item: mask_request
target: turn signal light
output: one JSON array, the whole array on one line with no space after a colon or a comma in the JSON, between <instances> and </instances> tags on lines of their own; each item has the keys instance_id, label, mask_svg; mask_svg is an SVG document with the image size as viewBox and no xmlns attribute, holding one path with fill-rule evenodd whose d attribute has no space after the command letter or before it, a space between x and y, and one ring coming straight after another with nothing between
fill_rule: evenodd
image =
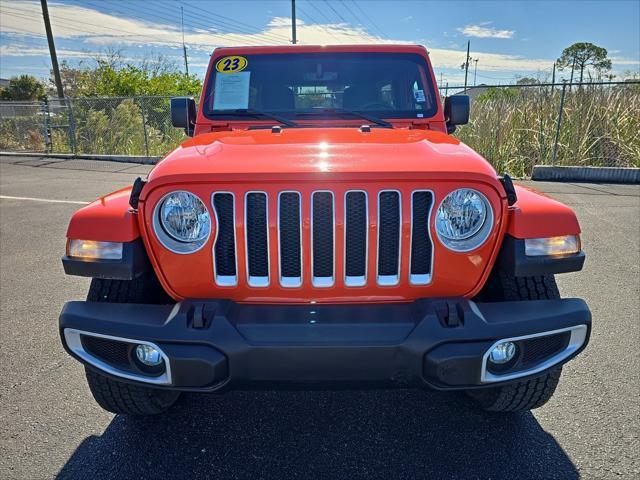
<instances>
[{"instance_id":1,"label":"turn signal light","mask_svg":"<svg viewBox=\"0 0 640 480\"><path fill-rule=\"evenodd\" d=\"M107 242L88 240L84 240L70 239L67 245L67 255L71 257L76 257L88 259L114 260L118 260L122 259L123 253L123 244L120 242Z\"/></svg>"},{"instance_id":2,"label":"turn signal light","mask_svg":"<svg viewBox=\"0 0 640 480\"><path fill-rule=\"evenodd\" d=\"M525 252L526 256L550 256L574 254L580 252L581 246L580 237L577 235L569 235L565 236L560 236L543 238L525 239Z\"/></svg>"}]
</instances>

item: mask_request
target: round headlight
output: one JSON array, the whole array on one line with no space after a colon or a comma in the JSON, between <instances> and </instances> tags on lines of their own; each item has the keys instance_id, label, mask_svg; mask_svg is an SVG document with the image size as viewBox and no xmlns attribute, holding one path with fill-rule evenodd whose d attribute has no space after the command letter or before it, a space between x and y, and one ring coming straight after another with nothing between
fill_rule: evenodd
<instances>
[{"instance_id":1,"label":"round headlight","mask_svg":"<svg viewBox=\"0 0 640 480\"><path fill-rule=\"evenodd\" d=\"M190 253L202 247L210 235L211 229L211 219L205 204L194 194L184 191L176 191L165 196L159 203L154 214L154 226L157 236L166 247L178 253Z\"/></svg>"},{"instance_id":2,"label":"round headlight","mask_svg":"<svg viewBox=\"0 0 640 480\"><path fill-rule=\"evenodd\" d=\"M436 232L441 242L450 249L457 251L468 251L476 248L484 242L490 233L493 221L492 209L486 197L481 193L475 190L466 188L456 190L448 194L441 203L436 214L435 224Z\"/></svg>"}]
</instances>

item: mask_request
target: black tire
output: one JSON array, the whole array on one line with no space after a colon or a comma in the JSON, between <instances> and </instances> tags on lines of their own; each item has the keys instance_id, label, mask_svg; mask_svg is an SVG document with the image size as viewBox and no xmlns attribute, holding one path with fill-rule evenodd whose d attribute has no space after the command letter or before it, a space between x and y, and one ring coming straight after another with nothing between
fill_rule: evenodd
<instances>
[{"instance_id":1,"label":"black tire","mask_svg":"<svg viewBox=\"0 0 640 480\"><path fill-rule=\"evenodd\" d=\"M143 275L133 280L121 280L93 278L91 282L86 301L95 302L128 303L163 304L172 302L171 298L166 294L153 272Z\"/></svg>"},{"instance_id":2,"label":"black tire","mask_svg":"<svg viewBox=\"0 0 640 480\"><path fill-rule=\"evenodd\" d=\"M177 391L164 390L131 384L112 379L85 367L86 378L92 394L97 403L104 409L117 414L138 415L153 415L163 413L175 403L181 394ZM171 302L170 297L164 292L154 273L150 273L133 280L92 279L86 301L97 302L162 304Z\"/></svg>"},{"instance_id":3,"label":"black tire","mask_svg":"<svg viewBox=\"0 0 640 480\"><path fill-rule=\"evenodd\" d=\"M90 389L95 401L104 409L113 413L119 414L145 416L163 413L171 407L179 398L180 392L169 390L162 390L130 384L106 377L85 367L86 378Z\"/></svg>"},{"instance_id":4,"label":"black tire","mask_svg":"<svg viewBox=\"0 0 640 480\"><path fill-rule=\"evenodd\" d=\"M547 275L523 277L515 277L500 271L492 273L483 290L478 296L478 300L486 302L556 299L560 298L560 294L555 279L553 275Z\"/></svg>"},{"instance_id":5,"label":"black tire","mask_svg":"<svg viewBox=\"0 0 640 480\"><path fill-rule=\"evenodd\" d=\"M471 390L466 392L479 403L482 408L488 411L499 412L514 412L531 410L542 406L547 403L554 393L560 379L561 373L561 368L558 368L542 376L523 381L510 384L499 387L485 389Z\"/></svg>"},{"instance_id":6,"label":"black tire","mask_svg":"<svg viewBox=\"0 0 640 480\"><path fill-rule=\"evenodd\" d=\"M540 407L549 401L553 395L560 379L562 368L558 367L541 376L501 386L467 391L468 395L476 400L484 410L496 412L513 412L530 410ZM510 301L556 299L560 298L559 290L553 275L546 275L526 277L515 277L498 271L493 273L479 297L483 301Z\"/></svg>"}]
</instances>

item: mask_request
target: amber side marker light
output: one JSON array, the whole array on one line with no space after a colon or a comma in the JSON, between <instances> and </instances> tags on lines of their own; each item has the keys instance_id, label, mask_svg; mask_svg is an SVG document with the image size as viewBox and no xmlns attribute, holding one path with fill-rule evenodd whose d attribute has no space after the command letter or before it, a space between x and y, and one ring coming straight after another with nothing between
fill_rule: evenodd
<instances>
[{"instance_id":1,"label":"amber side marker light","mask_svg":"<svg viewBox=\"0 0 640 480\"><path fill-rule=\"evenodd\" d=\"M581 243L579 235L568 235L566 236L560 236L543 238L525 239L525 252L526 256L559 256L579 253L581 249Z\"/></svg>"},{"instance_id":2,"label":"amber side marker light","mask_svg":"<svg viewBox=\"0 0 640 480\"><path fill-rule=\"evenodd\" d=\"M67 255L70 257L74 257L86 259L105 260L121 260L123 255L123 244L120 242L107 242L88 240L70 239L67 245Z\"/></svg>"}]
</instances>

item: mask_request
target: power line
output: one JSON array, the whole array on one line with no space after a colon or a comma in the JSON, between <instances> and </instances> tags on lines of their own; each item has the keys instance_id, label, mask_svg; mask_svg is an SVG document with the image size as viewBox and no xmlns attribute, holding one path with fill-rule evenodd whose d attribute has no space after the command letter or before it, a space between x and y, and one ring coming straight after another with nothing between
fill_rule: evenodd
<instances>
[{"instance_id":1,"label":"power line","mask_svg":"<svg viewBox=\"0 0 640 480\"><path fill-rule=\"evenodd\" d=\"M338 37L330 30L324 26L313 17L298 4L297 5L297 9L307 18L312 21L311 26L316 26L339 42L340 41Z\"/></svg>"},{"instance_id":2,"label":"power line","mask_svg":"<svg viewBox=\"0 0 640 480\"><path fill-rule=\"evenodd\" d=\"M219 36L234 37L249 45L259 45L262 43L252 43L246 40L241 34L246 34L255 35L253 32L242 31L241 33L233 33L211 32L212 26L222 27L226 29L230 27L212 21L211 24L201 22L201 18L197 17L190 13L185 11L184 15L188 18L195 19L185 21L186 24L194 29L202 29L207 30L207 34L215 37ZM143 12L137 9L132 8L131 3L128 3L126 8L122 10L122 4L117 4L121 7L115 10L134 18L139 19L147 23L149 22L148 18L141 16L141 14L148 14L147 10ZM164 15L157 10L153 13L154 17L167 22L171 25L175 22L175 17L170 10L160 10L167 13ZM261 34L266 38L272 39L275 41L280 41L268 34ZM93 3L84 1L98 9L99 7ZM211 47L211 45L205 44L194 44L201 46Z\"/></svg>"},{"instance_id":3,"label":"power line","mask_svg":"<svg viewBox=\"0 0 640 480\"><path fill-rule=\"evenodd\" d=\"M71 29L71 28L80 33L86 33L90 35L107 37L120 38L125 37L125 35L118 35L118 36L106 34L103 32L98 32L94 30L90 30L85 28L79 27L76 21L67 17L61 17L57 15L50 15L51 18L54 19L63 26ZM127 33L126 37L147 38L157 41L157 38L141 34L136 34L124 30L101 26L84 22L83 26L87 25L102 28L106 30L118 32ZM22 12L16 13L12 11L7 12L6 6L3 11L3 14L9 15L18 18L30 20L34 19L30 16L22 14ZM176 46L181 45L177 42L163 41L163 44L172 44Z\"/></svg>"},{"instance_id":4,"label":"power line","mask_svg":"<svg viewBox=\"0 0 640 480\"><path fill-rule=\"evenodd\" d=\"M351 16L356 19L356 23L360 25L364 24L360 18L355 14L344 0L342 0L340 3L344 9L348 11Z\"/></svg>"},{"instance_id":5,"label":"power line","mask_svg":"<svg viewBox=\"0 0 640 480\"><path fill-rule=\"evenodd\" d=\"M246 31L240 31L240 33L232 33L228 32L224 33L220 32L211 32L212 26L228 29L227 25L220 24L214 21L207 23L203 23L201 17L198 17L186 11L184 14L188 19L187 25L192 27L194 29L204 29L208 35L217 36L235 37L250 45L259 45L262 43L249 43L242 35L255 35L255 33ZM154 12L154 16L168 22L172 23L176 20L170 10L166 10L166 15L161 15L158 11ZM131 4L127 4L127 15L130 11L141 14L146 12L131 8ZM265 37L274 41L281 41L274 37L269 34L261 34ZM139 15L131 15L135 18L148 22L148 19L144 18Z\"/></svg>"},{"instance_id":6,"label":"power line","mask_svg":"<svg viewBox=\"0 0 640 480\"><path fill-rule=\"evenodd\" d=\"M328 24L332 24L334 23L330 18L329 16L328 16L318 7L316 5L313 1L309 0L308 3L311 6L326 20Z\"/></svg>"},{"instance_id":7,"label":"power line","mask_svg":"<svg viewBox=\"0 0 640 480\"><path fill-rule=\"evenodd\" d=\"M282 35L276 34L263 34L261 28L218 14L207 12L207 16L216 17L223 20L218 20L218 23L226 23L237 29L239 25L245 29L254 30L258 32L263 35L268 35L288 42L290 40ZM184 5L188 5L182 1L178 2Z\"/></svg>"},{"instance_id":8,"label":"power line","mask_svg":"<svg viewBox=\"0 0 640 480\"><path fill-rule=\"evenodd\" d=\"M381 35L383 37L388 37L386 33L371 19L364 9L361 8L359 4L356 0L352 0L354 5L363 15L370 23Z\"/></svg>"},{"instance_id":9,"label":"power line","mask_svg":"<svg viewBox=\"0 0 640 480\"><path fill-rule=\"evenodd\" d=\"M323 0L326 5L331 9L340 20L342 20L342 23L346 24L350 24L349 23L327 0Z\"/></svg>"}]
</instances>

